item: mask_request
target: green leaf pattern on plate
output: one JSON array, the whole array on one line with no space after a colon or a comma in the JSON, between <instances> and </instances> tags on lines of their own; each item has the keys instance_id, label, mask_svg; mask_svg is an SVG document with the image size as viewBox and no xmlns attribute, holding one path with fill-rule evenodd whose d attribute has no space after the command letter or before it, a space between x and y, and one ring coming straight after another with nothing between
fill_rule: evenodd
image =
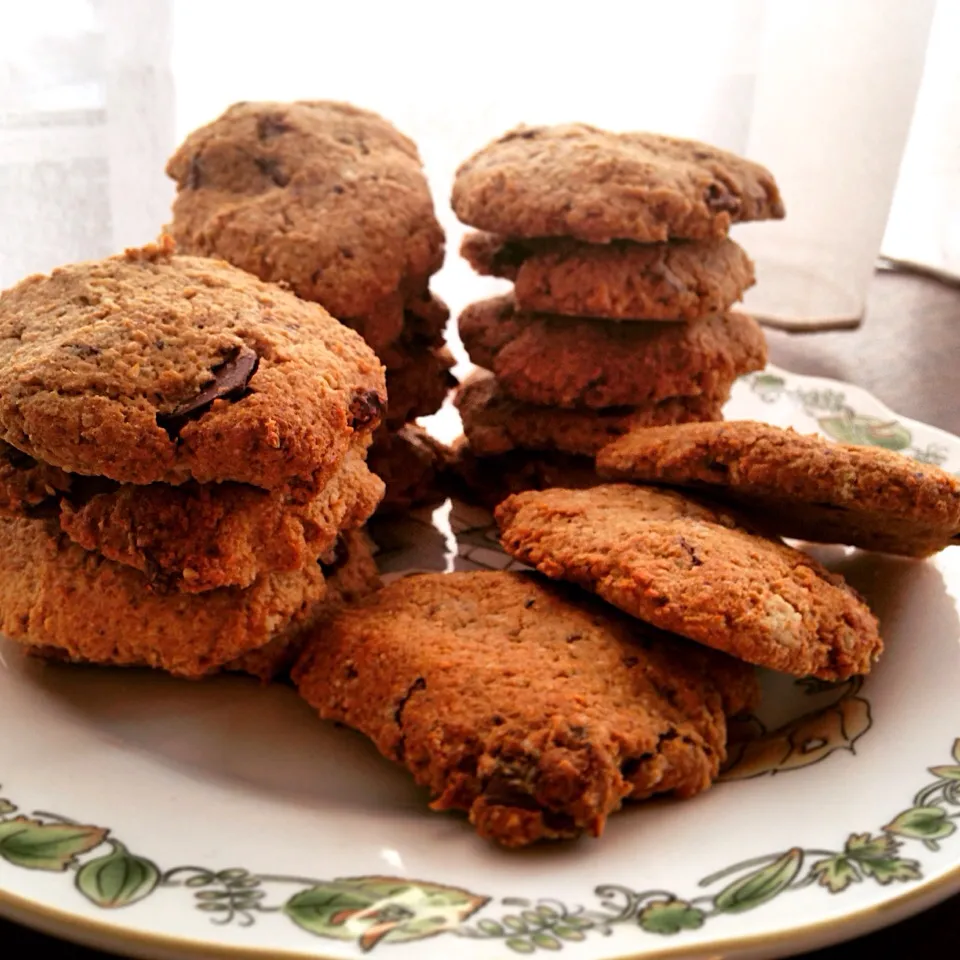
<instances>
[{"instance_id":1,"label":"green leaf pattern on plate","mask_svg":"<svg viewBox=\"0 0 960 960\"><path fill-rule=\"evenodd\" d=\"M747 376L744 380L754 394L764 402L773 404L786 395L797 401L807 415L815 419L821 431L832 440L847 444L875 446L903 453L923 463L942 465L946 462L947 452L941 445L932 443L922 448L914 445L911 430L898 420L878 417L857 412L851 407L842 391L834 389L819 389L789 388L786 379L775 374L764 372Z\"/></svg>"},{"instance_id":2,"label":"green leaf pattern on plate","mask_svg":"<svg viewBox=\"0 0 960 960\"><path fill-rule=\"evenodd\" d=\"M181 888L194 894L196 908L209 914L214 923L249 926L265 915L280 913L310 935L353 943L360 952L444 934L498 942L515 953L556 952L593 934L609 934L618 925L630 924L653 936L672 936L700 928L716 916L756 910L780 897L813 884L836 895L856 884L872 881L881 885L919 881L923 875L921 860L903 856L903 844L912 843L936 852L941 842L953 836L960 813L960 737L952 744L952 763L928 768L936 779L916 793L911 806L897 814L879 833L851 833L840 851L795 848L734 864L701 880L699 888L712 891L688 899L666 890L637 891L610 883L593 889L600 905L593 910L548 899L501 898L506 911L494 918L490 898L456 886L395 877L371 876L327 880L253 873L243 868L214 869L201 866L181 866L162 871L152 860L133 854L104 828L79 824L51 814L16 815L17 806L0 797L0 865L60 872L75 870L75 888L93 905L104 910L135 906L162 888Z\"/></svg>"}]
</instances>

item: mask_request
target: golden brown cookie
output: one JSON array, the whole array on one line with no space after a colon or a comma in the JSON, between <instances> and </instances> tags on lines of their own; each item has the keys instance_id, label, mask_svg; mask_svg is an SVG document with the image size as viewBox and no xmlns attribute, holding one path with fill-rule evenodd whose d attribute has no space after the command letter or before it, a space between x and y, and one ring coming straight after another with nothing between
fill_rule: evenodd
<instances>
[{"instance_id":1,"label":"golden brown cookie","mask_svg":"<svg viewBox=\"0 0 960 960\"><path fill-rule=\"evenodd\" d=\"M0 632L26 646L59 648L67 659L115 665L140 665L161 669L178 676L196 678L218 671L231 661L267 645L274 637L308 620L315 605L324 599L327 587L321 565L313 563L299 571L263 574L247 589L223 588L198 595L178 592L157 593L142 573L83 549L59 531L53 521L10 519L0 521Z\"/></svg>"},{"instance_id":2,"label":"golden brown cookie","mask_svg":"<svg viewBox=\"0 0 960 960\"><path fill-rule=\"evenodd\" d=\"M361 530L344 532L341 551L345 557L342 565L326 578L327 589L323 601L315 605L307 618L288 627L276 635L264 646L247 653L223 666L223 672L238 672L253 675L265 683L280 678L290 670L307 638L313 636L324 620L339 611L343 606L355 603L374 592L380 585L379 575L369 540ZM29 646L26 651L31 655L48 661L72 663L94 663L89 660L72 655L62 648L54 647ZM124 666L146 666L146 664L125 663Z\"/></svg>"},{"instance_id":3,"label":"golden brown cookie","mask_svg":"<svg viewBox=\"0 0 960 960\"><path fill-rule=\"evenodd\" d=\"M283 495L242 484L126 485L87 497L61 499L59 522L62 530L76 543L109 559L138 569L157 587L197 593L225 586L248 587L262 573L297 570L314 561L334 544L340 531L362 525L374 511L383 495L383 482L366 467L363 450L351 451L336 474L312 500L296 502Z\"/></svg>"},{"instance_id":4,"label":"golden brown cookie","mask_svg":"<svg viewBox=\"0 0 960 960\"><path fill-rule=\"evenodd\" d=\"M447 305L439 298L426 290L406 298L398 291L388 297L369 315L365 317L344 319L343 322L359 333L387 367L401 365L397 351L414 344L426 347L435 347L443 345L443 332L450 314Z\"/></svg>"},{"instance_id":5,"label":"golden brown cookie","mask_svg":"<svg viewBox=\"0 0 960 960\"><path fill-rule=\"evenodd\" d=\"M646 323L533 315L519 312L510 294L473 303L461 313L458 323L460 335L473 363L493 371L504 390L515 399L538 405L593 409L651 404L673 397L726 397L734 380L742 374L764 368L767 357L766 341L760 326L750 317L737 313L719 314L681 324Z\"/></svg>"},{"instance_id":6,"label":"golden brown cookie","mask_svg":"<svg viewBox=\"0 0 960 960\"><path fill-rule=\"evenodd\" d=\"M633 431L600 452L596 461L602 473L610 478L696 487L741 506L777 535L814 541L844 543L868 549L919 557L927 556L952 544L960 544L960 480L944 471L881 448L838 444L758 422L738 421L719 424L701 424Z\"/></svg>"},{"instance_id":7,"label":"golden brown cookie","mask_svg":"<svg viewBox=\"0 0 960 960\"><path fill-rule=\"evenodd\" d=\"M369 454L369 468L382 479L385 485L385 495L378 508L378 514L400 513L419 505L442 501L445 496L441 478L451 457L451 451L416 424L407 424L394 433L387 432L383 427L377 434Z\"/></svg>"},{"instance_id":8,"label":"golden brown cookie","mask_svg":"<svg viewBox=\"0 0 960 960\"><path fill-rule=\"evenodd\" d=\"M486 371L473 371L455 394L454 401L461 415L464 431L474 452L480 455L502 454L517 448L528 450L551 451L592 456L610 441L636 427L671 423L722 419L722 406L728 397L702 397L670 398L653 405L637 407L618 407L600 410L564 409L523 403L509 397L492 374Z\"/></svg>"},{"instance_id":9,"label":"golden brown cookie","mask_svg":"<svg viewBox=\"0 0 960 960\"><path fill-rule=\"evenodd\" d=\"M729 238L713 241L677 241L661 244L640 244L629 241L614 241L608 244L590 244L567 238L509 238L482 232L470 232L463 239L460 251L478 273L514 280L514 297L521 311L601 318L662 321L691 320L727 311L754 282L754 266L745 251Z\"/></svg>"},{"instance_id":10,"label":"golden brown cookie","mask_svg":"<svg viewBox=\"0 0 960 960\"><path fill-rule=\"evenodd\" d=\"M732 223L784 217L784 207L771 172L755 163L702 143L647 133L613 133L580 123L554 126L517 127L477 152L458 168L451 201L459 220L483 230L511 237L569 237L597 244L620 238L645 243L657 243L676 238L707 240L724 237Z\"/></svg>"},{"instance_id":11,"label":"golden brown cookie","mask_svg":"<svg viewBox=\"0 0 960 960\"><path fill-rule=\"evenodd\" d=\"M839 575L833 574L808 555L748 529L734 513L693 500L675 491L612 483L583 490L556 489L518 494L500 504L495 512L504 548L510 555L552 577L576 583L636 617L752 663L799 676L810 674L829 681L868 672L882 650L877 621L861 598Z\"/></svg>"},{"instance_id":12,"label":"golden brown cookie","mask_svg":"<svg viewBox=\"0 0 960 960\"><path fill-rule=\"evenodd\" d=\"M514 450L503 454L486 456L475 454L465 437L460 437L453 445L453 456L448 469L450 491L468 502L476 502L491 509L511 494L554 487L585 488L605 482L596 473L593 457L547 451Z\"/></svg>"},{"instance_id":13,"label":"golden brown cookie","mask_svg":"<svg viewBox=\"0 0 960 960\"><path fill-rule=\"evenodd\" d=\"M374 431L380 420L386 399L382 367L364 341L320 308L219 261L173 255L169 238L160 244L105 260L62 267L49 276L33 276L0 295L0 439L39 461L69 471L134 483L234 480L270 489L318 490L332 476L349 447Z\"/></svg>"},{"instance_id":14,"label":"golden brown cookie","mask_svg":"<svg viewBox=\"0 0 960 960\"><path fill-rule=\"evenodd\" d=\"M293 103L240 103L232 105L220 118L190 134L168 163L166 173L178 183L172 223L168 227L183 251L222 258L266 280L287 282L302 298L319 302L338 318L366 318L394 291L417 292L443 262L443 236L415 144L380 116L342 102L304 101Z\"/></svg>"},{"instance_id":15,"label":"golden brown cookie","mask_svg":"<svg viewBox=\"0 0 960 960\"><path fill-rule=\"evenodd\" d=\"M430 415L439 410L450 390L458 384L450 371L456 362L446 347L427 348L419 346L410 347L402 346L397 349L398 365L387 370L386 381L388 396L388 405L385 422L389 429L395 430L418 417Z\"/></svg>"},{"instance_id":16,"label":"golden brown cookie","mask_svg":"<svg viewBox=\"0 0 960 960\"><path fill-rule=\"evenodd\" d=\"M0 517L26 516L40 505L70 488L74 478L58 468L41 462L0 440Z\"/></svg>"},{"instance_id":17,"label":"golden brown cookie","mask_svg":"<svg viewBox=\"0 0 960 960\"><path fill-rule=\"evenodd\" d=\"M371 599L330 621L292 672L301 695L327 719L343 722L368 735L385 756L408 767L418 783L430 789L433 810L465 810L480 835L508 846L602 832L607 817L625 801L669 791L686 798L708 787L717 774L726 750L726 717L753 706L759 694L751 668L635 622L582 595L574 596L531 575L496 572L413 575L390 584Z\"/></svg>"}]
</instances>

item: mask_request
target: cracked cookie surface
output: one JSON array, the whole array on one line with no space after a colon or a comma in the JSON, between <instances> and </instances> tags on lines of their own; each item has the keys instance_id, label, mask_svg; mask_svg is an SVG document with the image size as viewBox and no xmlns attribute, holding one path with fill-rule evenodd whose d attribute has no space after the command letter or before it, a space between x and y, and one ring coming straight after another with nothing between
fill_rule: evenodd
<instances>
[{"instance_id":1,"label":"cracked cookie surface","mask_svg":"<svg viewBox=\"0 0 960 960\"><path fill-rule=\"evenodd\" d=\"M551 577L577 583L634 616L747 661L798 676L813 675L828 681L868 672L882 650L877 621L860 596L845 581L802 552L745 527L736 513L692 499L674 491L611 483L586 490L555 489L512 495L495 510L505 552Z\"/></svg>"},{"instance_id":2,"label":"cracked cookie surface","mask_svg":"<svg viewBox=\"0 0 960 960\"><path fill-rule=\"evenodd\" d=\"M836 444L822 438L754 421L732 421L719 424L688 425L633 431L600 452L597 458L598 469L608 478L694 487L741 505L777 535L799 539L848 544L867 549L923 557L960 542L960 480L945 471L894 452L875 447Z\"/></svg>"},{"instance_id":3,"label":"cracked cookie surface","mask_svg":"<svg viewBox=\"0 0 960 960\"><path fill-rule=\"evenodd\" d=\"M373 432L382 417L386 398L383 370L375 355L357 334L338 323L324 309L219 261L172 255L172 242L168 240L114 258L62 267L49 276L33 276L0 295L0 439L41 462L64 470L134 483L234 480L269 489L297 487L313 494L333 475L349 446Z\"/></svg>"},{"instance_id":4,"label":"cracked cookie surface","mask_svg":"<svg viewBox=\"0 0 960 960\"><path fill-rule=\"evenodd\" d=\"M598 244L622 238L644 243L659 243L675 237L704 240L724 237L734 222L784 217L784 208L773 175L760 165L705 144L648 133L613 133L581 123L551 126L517 127L481 149L458 167L453 187L451 204L460 220L483 230L511 237L569 237Z\"/></svg>"},{"instance_id":5,"label":"cracked cookie surface","mask_svg":"<svg viewBox=\"0 0 960 960\"><path fill-rule=\"evenodd\" d=\"M629 241L614 241L608 244L590 244L566 238L510 238L482 232L470 232L463 238L460 253L478 273L513 280L515 301L523 311L601 318L668 321L691 320L728 310L754 282L754 265L743 249L728 238L709 242L681 241L663 244L639 244Z\"/></svg>"},{"instance_id":6,"label":"cracked cookie surface","mask_svg":"<svg viewBox=\"0 0 960 960\"><path fill-rule=\"evenodd\" d=\"M220 118L190 134L166 165L178 188L169 230L184 251L224 259L266 280L287 282L299 296L322 304L335 316L358 323L395 291L416 292L443 263L444 241L416 145L379 115L341 102L303 101L290 103L248 102L233 104Z\"/></svg>"},{"instance_id":7,"label":"cracked cookie surface","mask_svg":"<svg viewBox=\"0 0 960 960\"><path fill-rule=\"evenodd\" d=\"M508 846L601 832L607 817L626 801L668 791L686 798L710 786L726 753L726 717L753 706L759 693L751 667L636 622L584 595L576 596L529 573L472 572L416 575L393 582L368 601L329 622L293 671L301 695L325 718L346 723L369 736L384 755L407 766L418 783L430 789L433 810L463 809L480 835Z\"/></svg>"},{"instance_id":8,"label":"cracked cookie surface","mask_svg":"<svg viewBox=\"0 0 960 960\"><path fill-rule=\"evenodd\" d=\"M464 431L474 452L479 455L501 454L516 449L551 451L592 456L612 440L635 427L692 421L721 419L725 396L719 398L695 397L665 399L659 403L640 407L616 407L599 410L567 409L523 403L510 397L491 373L478 370L472 372L456 392L454 401L461 415Z\"/></svg>"},{"instance_id":9,"label":"cracked cookie surface","mask_svg":"<svg viewBox=\"0 0 960 960\"><path fill-rule=\"evenodd\" d=\"M681 324L644 323L525 314L517 309L514 298L509 294L472 303L459 315L458 328L472 362L493 372L508 395L527 403L568 408L604 408L658 403L673 397L701 397L725 400L736 377L765 367L767 356L765 336L754 319L737 313L715 315Z\"/></svg>"}]
</instances>

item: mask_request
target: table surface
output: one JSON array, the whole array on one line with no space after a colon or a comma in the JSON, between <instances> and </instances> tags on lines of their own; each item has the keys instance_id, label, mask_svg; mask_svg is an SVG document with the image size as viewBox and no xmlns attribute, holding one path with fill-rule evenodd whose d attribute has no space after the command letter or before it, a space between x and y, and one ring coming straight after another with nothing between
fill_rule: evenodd
<instances>
[{"instance_id":1,"label":"table surface","mask_svg":"<svg viewBox=\"0 0 960 960\"><path fill-rule=\"evenodd\" d=\"M771 360L786 369L851 382L867 389L897 412L960 435L960 388L957 368L960 363L960 289L925 278L905 274L879 273L873 282L866 320L857 330L802 334L768 331ZM807 955L807 960L856 960L887 956L915 956L919 947L932 956L938 946L956 945L956 919L960 911L960 895L933 909L889 929L849 943ZM50 960L103 960L107 955L52 939L0 920L0 954L13 960L37 956Z\"/></svg>"}]
</instances>

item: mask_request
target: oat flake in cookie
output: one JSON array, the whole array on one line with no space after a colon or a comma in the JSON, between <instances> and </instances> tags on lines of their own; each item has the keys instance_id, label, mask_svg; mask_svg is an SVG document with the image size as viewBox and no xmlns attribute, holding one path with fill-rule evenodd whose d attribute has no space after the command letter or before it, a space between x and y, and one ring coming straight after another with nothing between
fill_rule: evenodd
<instances>
[{"instance_id":1,"label":"oat flake in cookie","mask_svg":"<svg viewBox=\"0 0 960 960\"><path fill-rule=\"evenodd\" d=\"M609 478L692 487L739 505L777 535L799 539L848 544L868 549L922 558L960 541L960 480L941 469L880 448L832 443L822 438L758 422L736 421L714 424L681 425L633 431L600 452L597 458L598 469Z\"/></svg>"},{"instance_id":2,"label":"oat flake in cookie","mask_svg":"<svg viewBox=\"0 0 960 960\"><path fill-rule=\"evenodd\" d=\"M533 575L496 572L415 575L394 582L367 601L331 620L292 671L301 695L325 718L342 722L368 735L385 756L408 767L418 783L430 790L433 810L464 810L480 835L508 846L602 832L607 817L626 801L669 791L686 798L706 789L717 775L726 752L726 717L755 706L758 691L751 667L659 632L581 594L575 597Z\"/></svg>"},{"instance_id":3,"label":"oat flake in cookie","mask_svg":"<svg viewBox=\"0 0 960 960\"><path fill-rule=\"evenodd\" d=\"M460 220L475 227L510 237L569 237L597 244L620 238L645 243L657 243L678 238L706 240L725 236L733 222L782 218L785 210L773 177L764 167L706 144L648 133L614 133L583 124L518 127L478 151L458 168L453 188L452 205Z\"/></svg>"},{"instance_id":4,"label":"oat flake in cookie","mask_svg":"<svg viewBox=\"0 0 960 960\"><path fill-rule=\"evenodd\" d=\"M168 163L167 170L178 188L170 231L184 252L221 257L266 280L287 282L300 297L321 303L337 318L361 318L384 310L384 299L399 291L406 296L418 295L443 261L444 239L415 144L377 114L340 102L304 101L295 103L247 102L234 104L220 118L190 134Z\"/></svg>"},{"instance_id":5,"label":"oat flake in cookie","mask_svg":"<svg viewBox=\"0 0 960 960\"><path fill-rule=\"evenodd\" d=\"M614 483L585 490L556 489L512 495L495 510L505 551L549 576L576 583L636 617L752 663L799 676L811 674L827 681L867 673L882 650L877 621L860 596L838 575L829 572L813 558L778 541L755 533L730 511L694 500L674 491Z\"/></svg>"},{"instance_id":6,"label":"oat flake in cookie","mask_svg":"<svg viewBox=\"0 0 960 960\"><path fill-rule=\"evenodd\" d=\"M295 488L314 493L331 477L349 447L374 431L382 416L386 399L383 369L360 336L338 323L323 309L222 262L173 255L171 241L165 241L109 259L62 267L49 276L33 276L0 295L0 438L37 461L68 471L133 483L234 480L270 489Z\"/></svg>"}]
</instances>

